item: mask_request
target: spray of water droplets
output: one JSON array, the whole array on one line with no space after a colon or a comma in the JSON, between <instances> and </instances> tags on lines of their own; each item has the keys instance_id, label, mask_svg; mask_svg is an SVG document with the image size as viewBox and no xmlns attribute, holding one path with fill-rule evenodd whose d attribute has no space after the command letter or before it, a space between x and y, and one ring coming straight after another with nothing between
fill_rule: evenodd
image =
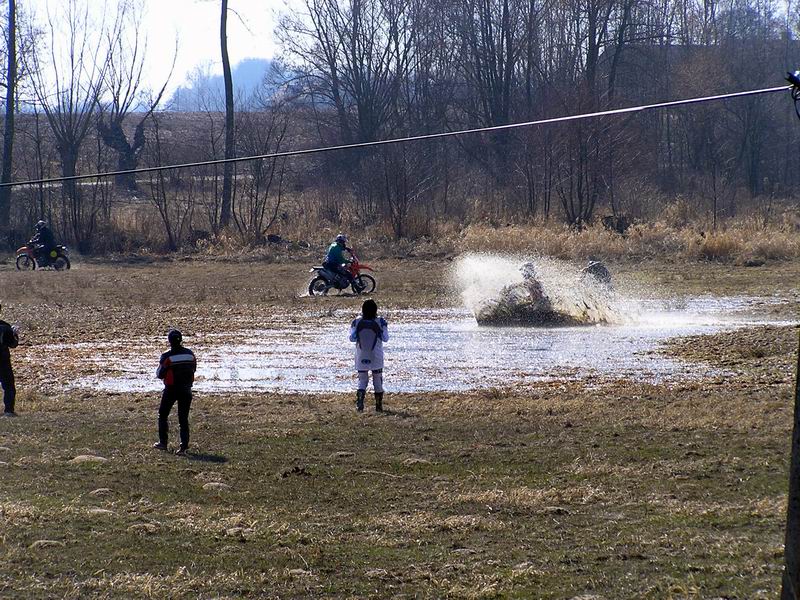
<instances>
[{"instance_id":1,"label":"spray of water droplets","mask_svg":"<svg viewBox=\"0 0 800 600\"><path fill-rule=\"evenodd\" d=\"M530 261L535 267L536 277L555 316L562 319L564 324L620 324L626 321L626 315L630 314L630 306L614 292L613 288L599 283L590 277L583 276L579 267L565 261L544 257L532 257L476 253L462 255L455 261L451 274L451 283L455 291L460 294L464 304L480 321L492 322L503 320L493 318L501 312L504 318L509 317L511 322L518 324L525 321L525 311L530 309L523 292L525 284L521 266ZM515 310L521 314L514 315Z\"/></svg>"}]
</instances>

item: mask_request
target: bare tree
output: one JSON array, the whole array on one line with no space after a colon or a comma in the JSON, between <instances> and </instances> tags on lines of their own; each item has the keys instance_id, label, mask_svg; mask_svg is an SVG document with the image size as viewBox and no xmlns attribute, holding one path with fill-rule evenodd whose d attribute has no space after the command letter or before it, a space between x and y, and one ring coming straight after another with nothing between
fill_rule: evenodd
<instances>
[{"instance_id":1,"label":"bare tree","mask_svg":"<svg viewBox=\"0 0 800 600\"><path fill-rule=\"evenodd\" d=\"M149 185L150 199L157 209L163 225L167 240L167 248L171 251L176 251L180 246L184 234L190 226L194 207L194 197L193 190L187 190L182 201L180 192L184 185L181 170L174 169L167 171L161 170L149 173ZM154 134L146 145L146 149L151 163L157 165L174 160L169 150L163 145L159 117L154 114L153 119ZM190 175L189 180L192 184L195 178Z\"/></svg>"},{"instance_id":2,"label":"bare tree","mask_svg":"<svg viewBox=\"0 0 800 600\"><path fill-rule=\"evenodd\" d=\"M284 179L287 167L285 159L273 159L247 162L242 172L238 196L233 212L233 218L239 231L244 239L251 242L261 241L265 232L274 225L278 217L283 199ZM240 145L245 154L251 155L277 153L282 150L288 127L288 115L281 100L271 101L257 95L250 110L242 113L240 118L241 132L238 137Z\"/></svg>"},{"instance_id":3,"label":"bare tree","mask_svg":"<svg viewBox=\"0 0 800 600\"><path fill-rule=\"evenodd\" d=\"M107 43L110 50L108 63L105 75L104 90L108 104L99 104L100 111L97 122L97 132L104 143L118 153L117 170L134 170L138 165L140 154L145 144L145 124L161 101L173 70L155 95L148 94L144 87L143 75L148 41L141 33L141 4L132 0L123 0L119 8L124 18L119 28L107 32ZM116 183L130 189L136 189L136 179L134 174L117 175ZM138 114L131 139L125 130L125 121L135 110ZM173 69L177 56L177 42L172 64Z\"/></svg>"},{"instance_id":4,"label":"bare tree","mask_svg":"<svg viewBox=\"0 0 800 600\"><path fill-rule=\"evenodd\" d=\"M402 82L407 79L413 59L415 32L409 3L398 0L305 0L306 15L283 19L280 28L280 34L287 52L303 64L298 65L308 93L326 108L334 108L342 141L371 141L394 132L398 126L397 111Z\"/></svg>"},{"instance_id":5,"label":"bare tree","mask_svg":"<svg viewBox=\"0 0 800 600\"><path fill-rule=\"evenodd\" d=\"M11 181L12 173L13 145L14 139L14 119L16 108L15 104L16 100L17 62L16 51L16 0L8 0L7 49L7 65L5 111L3 142L2 175L0 173L0 182L6 184ZM0 233L9 228L10 224L11 192L11 187L1 187L0 192Z\"/></svg>"},{"instance_id":6,"label":"bare tree","mask_svg":"<svg viewBox=\"0 0 800 600\"><path fill-rule=\"evenodd\" d=\"M227 41L227 22L228 0L221 0L220 37L225 94L225 160L234 158L235 131L234 104L232 74L228 52ZM231 203L233 179L233 162L225 162L223 169L223 178L222 199L220 217L220 225L223 229L231 223Z\"/></svg>"},{"instance_id":7,"label":"bare tree","mask_svg":"<svg viewBox=\"0 0 800 600\"><path fill-rule=\"evenodd\" d=\"M46 29L49 41L47 50L37 48L24 59L29 61L35 98L45 115L55 138L63 177L71 178L76 175L82 147L94 123L111 54L107 40L116 38L119 32L119 12L110 21L105 14L98 24L91 20L88 3L81 7L77 0L68 0L56 16L48 9ZM91 242L91 215L85 214L81 190L74 179L67 179L62 184L62 223L81 250L89 249Z\"/></svg>"}]
</instances>

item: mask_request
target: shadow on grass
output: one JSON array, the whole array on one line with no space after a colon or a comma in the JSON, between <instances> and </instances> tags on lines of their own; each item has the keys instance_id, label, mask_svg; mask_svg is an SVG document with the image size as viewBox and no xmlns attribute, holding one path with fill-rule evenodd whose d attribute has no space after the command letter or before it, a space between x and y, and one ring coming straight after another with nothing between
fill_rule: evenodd
<instances>
[{"instance_id":1,"label":"shadow on grass","mask_svg":"<svg viewBox=\"0 0 800 600\"><path fill-rule=\"evenodd\" d=\"M228 462L228 458L222 455L205 453L190 453L186 455L187 460L195 461L213 463L224 463Z\"/></svg>"},{"instance_id":2,"label":"shadow on grass","mask_svg":"<svg viewBox=\"0 0 800 600\"><path fill-rule=\"evenodd\" d=\"M381 413L376 413L376 415L391 416L403 419L416 418L417 414L411 412L400 410L394 410L385 408Z\"/></svg>"}]
</instances>

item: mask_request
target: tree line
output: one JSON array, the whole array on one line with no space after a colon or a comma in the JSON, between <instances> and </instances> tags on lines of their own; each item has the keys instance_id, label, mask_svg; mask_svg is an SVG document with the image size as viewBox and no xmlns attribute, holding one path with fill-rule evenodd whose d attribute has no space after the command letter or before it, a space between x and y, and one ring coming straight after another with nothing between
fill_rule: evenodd
<instances>
[{"instance_id":1,"label":"tree line","mask_svg":"<svg viewBox=\"0 0 800 600\"><path fill-rule=\"evenodd\" d=\"M780 85L784 72L800 65L796 9L767 0L301 0L301 10L283 15L276 28L280 51L260 91L235 98L229 64L225 65L225 99L194 89L198 109L190 114L172 112L164 87L149 90L145 70L146 40L134 0L120 0L98 18L85 0L66 0L62 18L33 21L15 13L14 0L5 0L6 106L3 181L28 179L214 159L493 126L680 98ZM0 227L11 244L38 218L48 218L63 237L86 251L117 249L143 236L172 250L201 238L227 235L252 244L284 229L366 227L400 238L428 234L435 223L555 221L580 228L602 216L649 219L678 197L705 213L712 225L745 210L769 208L777 201L792 202L798 181L797 122L788 95L773 94L676 109L330 153L179 170L0 191ZM225 24L228 0L220 0L221 55L226 63Z\"/></svg>"}]
</instances>

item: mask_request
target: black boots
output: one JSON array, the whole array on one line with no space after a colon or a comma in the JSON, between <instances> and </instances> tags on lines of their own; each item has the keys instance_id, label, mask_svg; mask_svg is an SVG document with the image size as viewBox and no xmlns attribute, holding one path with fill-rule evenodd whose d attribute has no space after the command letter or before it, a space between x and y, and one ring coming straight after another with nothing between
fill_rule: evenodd
<instances>
[{"instance_id":1,"label":"black boots","mask_svg":"<svg viewBox=\"0 0 800 600\"><path fill-rule=\"evenodd\" d=\"M357 390L356 401L356 408L358 412L363 412L364 408L365 398L366 394L366 390ZM383 392L375 392L375 404L376 412L383 412Z\"/></svg>"}]
</instances>

